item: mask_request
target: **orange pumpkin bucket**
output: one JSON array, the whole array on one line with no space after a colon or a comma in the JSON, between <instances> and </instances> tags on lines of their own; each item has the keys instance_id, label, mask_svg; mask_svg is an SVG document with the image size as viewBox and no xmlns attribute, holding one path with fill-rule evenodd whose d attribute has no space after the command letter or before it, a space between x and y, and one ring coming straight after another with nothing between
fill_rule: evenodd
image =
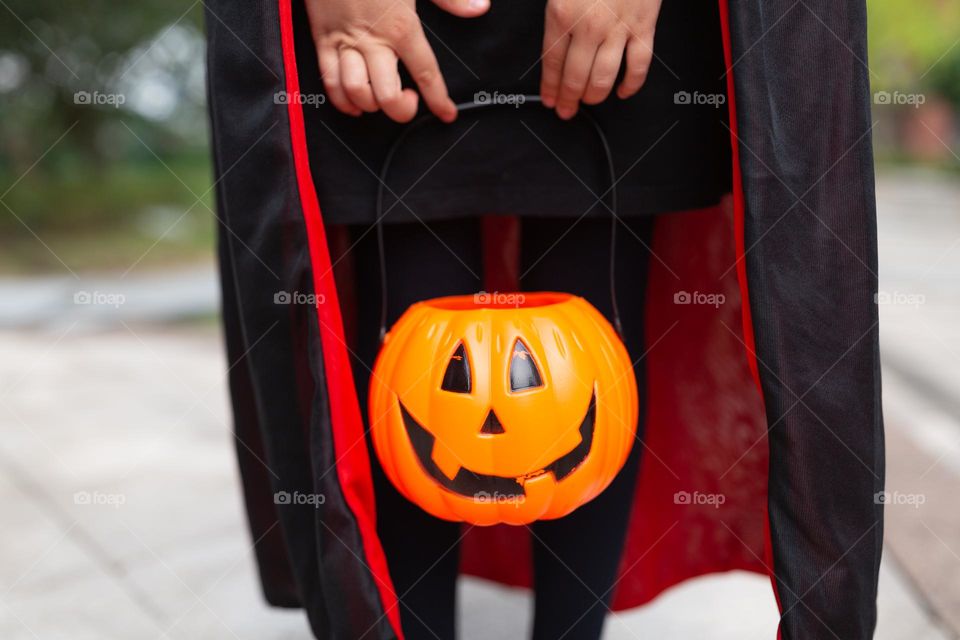
<instances>
[{"instance_id":1,"label":"orange pumpkin bucket","mask_svg":"<svg viewBox=\"0 0 960 640\"><path fill-rule=\"evenodd\" d=\"M387 334L370 380L369 417L375 449L387 476L403 495L436 517L481 525L518 524L562 517L597 496L608 486L624 464L634 442L638 412L638 395L632 364L624 346L610 323L586 300L566 293L541 292L505 295L506 299L491 300L488 294L439 298L411 305Z\"/></svg>"}]
</instances>

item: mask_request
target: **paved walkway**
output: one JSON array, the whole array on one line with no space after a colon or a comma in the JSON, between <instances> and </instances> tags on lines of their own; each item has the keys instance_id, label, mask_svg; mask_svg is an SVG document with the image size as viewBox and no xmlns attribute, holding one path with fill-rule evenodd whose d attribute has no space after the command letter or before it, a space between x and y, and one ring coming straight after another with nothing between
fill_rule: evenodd
<instances>
[{"instance_id":1,"label":"paved walkway","mask_svg":"<svg viewBox=\"0 0 960 640\"><path fill-rule=\"evenodd\" d=\"M220 337L213 327L146 324L135 300L158 292L149 279L118 284L113 280L0 283L0 463L0 500L5 514L0 527L0 639L164 639L308 640L310 636L301 613L268 609L259 597L242 511L229 432ZM925 300L896 297L882 307L884 351L892 363L885 379L891 490L906 498L888 508L888 545L881 577L879 640L948 640L960 629L960 528L956 521L955 495L960 487L960 414L956 406L960 345L960 195L942 184L896 178L880 183L883 291L925 294ZM777 614L766 578L735 572L694 580L674 589L646 607L610 618L607 639L689 638L774 640ZM463 638L521 638L529 624L530 601L526 594L467 579L460 584ZM206 315L215 310L210 269L176 275L194 295L183 313ZM125 295L124 314L99 314L95 304L72 304L76 291ZM33 301L29 315L8 298L17 287ZM21 309L17 319L6 308Z\"/></svg>"},{"instance_id":2,"label":"paved walkway","mask_svg":"<svg viewBox=\"0 0 960 640\"><path fill-rule=\"evenodd\" d=\"M887 557L895 560L911 584L924 596L930 613L960 635L960 512L957 508L957 495L960 490L960 183L956 180L940 180L924 173L903 173L884 177L877 186L880 205L879 241L881 261L881 346L885 368L885 406L888 429L888 490L892 499L886 518Z\"/></svg>"},{"instance_id":3,"label":"paved walkway","mask_svg":"<svg viewBox=\"0 0 960 640\"><path fill-rule=\"evenodd\" d=\"M211 329L161 330L133 326L119 331L0 333L0 384L5 438L0 443L0 497L6 514L0 536L0 637L84 640L150 638L283 640L309 637L300 614L267 609L260 600L243 522L231 442L228 433L219 336ZM773 639L776 625L775 607L766 578L737 573L695 580L666 594L650 606L612 618L607 638L660 638ZM465 580L461 604L465 638L518 638L529 623L529 600L526 594ZM883 569L880 640L945 639L897 567L888 562Z\"/></svg>"}]
</instances>

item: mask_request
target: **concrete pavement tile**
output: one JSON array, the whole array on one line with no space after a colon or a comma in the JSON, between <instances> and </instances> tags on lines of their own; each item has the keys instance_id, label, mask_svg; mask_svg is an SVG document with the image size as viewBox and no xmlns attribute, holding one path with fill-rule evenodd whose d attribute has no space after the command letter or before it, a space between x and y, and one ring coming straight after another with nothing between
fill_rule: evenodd
<instances>
[{"instance_id":1,"label":"concrete pavement tile","mask_svg":"<svg viewBox=\"0 0 960 640\"><path fill-rule=\"evenodd\" d=\"M465 577L458 580L457 609L459 632L463 640L484 640L490 638L528 638L531 626L533 602L529 590L509 587L472 577Z\"/></svg>"},{"instance_id":2,"label":"concrete pavement tile","mask_svg":"<svg viewBox=\"0 0 960 640\"><path fill-rule=\"evenodd\" d=\"M955 445L960 439L960 425L950 416L938 413L924 397L914 394L898 376L891 374L884 379L888 389L897 388L897 393L888 393L886 401L888 466L887 478L886 537L888 549L928 606L954 633L960 635L960 512L957 508L957 488L960 484L960 450Z\"/></svg>"},{"instance_id":3,"label":"concrete pavement tile","mask_svg":"<svg viewBox=\"0 0 960 640\"><path fill-rule=\"evenodd\" d=\"M51 345L50 337L30 336L17 340L0 335L0 346L12 356L0 363L0 373L16 371L15 392L0 410L14 412L12 436L0 443L0 451L41 489L71 520L79 520L96 539L108 541L111 554L119 559L143 547L126 529L131 527L150 547L172 546L239 520L241 507L232 441L226 421L225 395L219 338L211 331L195 334L145 333L91 334ZM57 402L50 402L49 389L63 389Z\"/></svg>"},{"instance_id":4,"label":"concrete pavement tile","mask_svg":"<svg viewBox=\"0 0 960 640\"><path fill-rule=\"evenodd\" d=\"M960 207L960 184L936 174L915 172L882 173L877 185L878 201L878 244L880 263L880 285L879 290L881 343L885 365L921 378L924 384L939 390L944 399L956 410L960 405L955 399L960 395L960 289L960 218L956 214Z\"/></svg>"},{"instance_id":5,"label":"concrete pavement tile","mask_svg":"<svg viewBox=\"0 0 960 640\"><path fill-rule=\"evenodd\" d=\"M150 609L149 600L141 603L138 596L133 596L116 580L93 570L83 579L49 584L43 589L27 594L14 593L4 598L0 611L0 636L6 640L117 640L158 637L160 620Z\"/></svg>"},{"instance_id":6,"label":"concrete pavement tile","mask_svg":"<svg viewBox=\"0 0 960 640\"><path fill-rule=\"evenodd\" d=\"M165 630L168 637L189 640L232 638L239 640L289 640L310 638L306 617L301 611L275 609L267 606L260 593L250 541L238 521L237 526L188 546L154 555L147 559L139 560L127 567L129 580L143 587L149 586L151 595L163 613Z\"/></svg>"},{"instance_id":7,"label":"concrete pavement tile","mask_svg":"<svg viewBox=\"0 0 960 640\"><path fill-rule=\"evenodd\" d=\"M932 619L924 601L913 589L892 559L888 557L881 565L878 599L878 629L875 640L952 640L953 636Z\"/></svg>"},{"instance_id":8,"label":"concrete pavement tile","mask_svg":"<svg viewBox=\"0 0 960 640\"><path fill-rule=\"evenodd\" d=\"M5 473L0 473L0 502L3 506L3 518L0 527L0 601L11 595L26 593L57 581L68 581L88 573L96 568L88 553L78 545L74 536L77 522L64 520L53 515L32 497L17 487Z\"/></svg>"}]
</instances>

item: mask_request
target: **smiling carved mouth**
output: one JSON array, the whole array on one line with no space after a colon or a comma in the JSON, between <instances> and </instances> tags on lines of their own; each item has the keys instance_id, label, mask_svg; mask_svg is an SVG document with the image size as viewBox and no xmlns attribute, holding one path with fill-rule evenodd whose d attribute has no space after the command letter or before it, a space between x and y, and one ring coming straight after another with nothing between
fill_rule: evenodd
<instances>
[{"instance_id":1,"label":"smiling carved mouth","mask_svg":"<svg viewBox=\"0 0 960 640\"><path fill-rule=\"evenodd\" d=\"M434 461L432 455L436 437L418 423L398 399L402 416L412 446L423 469L444 488L454 493L472 498L484 494L512 498L524 496L525 492L523 484L526 480L548 473L553 473L556 481L563 480L583 462L591 449L594 432L596 408L596 396L595 391L579 428L581 440L578 445L546 466L523 476L507 477L476 473L461 466L453 479L448 478L440 469Z\"/></svg>"}]
</instances>

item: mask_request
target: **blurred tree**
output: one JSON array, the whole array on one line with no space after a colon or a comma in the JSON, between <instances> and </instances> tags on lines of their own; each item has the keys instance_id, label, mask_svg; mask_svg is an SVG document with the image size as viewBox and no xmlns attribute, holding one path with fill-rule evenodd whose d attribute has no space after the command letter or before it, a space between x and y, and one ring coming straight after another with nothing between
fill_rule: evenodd
<instances>
[{"instance_id":1,"label":"blurred tree","mask_svg":"<svg viewBox=\"0 0 960 640\"><path fill-rule=\"evenodd\" d=\"M867 0L868 14L871 78L875 90L914 92L935 91L953 100L956 107L960 108L960 15L960 0L922 0L915 2L891 0Z\"/></svg>"},{"instance_id":2,"label":"blurred tree","mask_svg":"<svg viewBox=\"0 0 960 640\"><path fill-rule=\"evenodd\" d=\"M910 3L896 0L867 0L871 78L875 103L873 112L878 122L874 132L874 143L880 160L914 163L949 169L960 168L954 148L958 142L957 114L960 109L960 0L922 0Z\"/></svg>"},{"instance_id":3,"label":"blurred tree","mask_svg":"<svg viewBox=\"0 0 960 640\"><path fill-rule=\"evenodd\" d=\"M960 110L960 34L959 32L957 44L930 70L930 84L932 89L949 100L956 110Z\"/></svg>"},{"instance_id":4,"label":"blurred tree","mask_svg":"<svg viewBox=\"0 0 960 640\"><path fill-rule=\"evenodd\" d=\"M0 189L5 207L0 209L0 231L36 242L32 235L43 230L143 225L140 215L159 210L187 210L209 186L204 86L204 49L201 1L175 3L147 0L135 3L118 3L99 0L72 3L49 0L5 0L0 5L0 145Z\"/></svg>"},{"instance_id":5,"label":"blurred tree","mask_svg":"<svg viewBox=\"0 0 960 640\"><path fill-rule=\"evenodd\" d=\"M138 80L143 81L143 68L153 62L171 34L194 33L199 41L200 3L171 8L171 3L151 0L128 4L93 0L81 3L61 2L50 0L18 0L0 9L8 15L0 23L0 143L6 170L15 173L29 167L49 144L76 122L69 135L58 146L57 158L68 164L100 162L118 153L103 136L104 128L120 116L136 121L151 120L132 108L129 92L134 91ZM106 102L83 102L83 95L93 95ZM174 142L181 145L191 143L193 138L186 136ZM164 118L154 118L153 124L162 128Z\"/></svg>"}]
</instances>

